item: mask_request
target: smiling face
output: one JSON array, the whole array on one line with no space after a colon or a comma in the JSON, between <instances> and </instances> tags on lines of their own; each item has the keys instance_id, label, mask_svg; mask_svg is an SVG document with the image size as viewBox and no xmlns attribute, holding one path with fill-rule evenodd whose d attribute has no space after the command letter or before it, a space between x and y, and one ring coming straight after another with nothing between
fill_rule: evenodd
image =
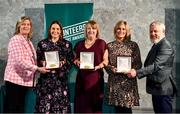
<instances>
[{"instance_id":1,"label":"smiling face","mask_svg":"<svg viewBox=\"0 0 180 114\"><path fill-rule=\"evenodd\" d=\"M121 26L120 24L116 30L116 33L115 34L117 39L121 40L125 40L124 39L127 33L126 28L124 24L121 24Z\"/></svg>"},{"instance_id":2,"label":"smiling face","mask_svg":"<svg viewBox=\"0 0 180 114\"><path fill-rule=\"evenodd\" d=\"M60 38L61 34L61 30L59 25L55 23L54 25L53 23L50 29L50 33L53 39L54 38Z\"/></svg>"},{"instance_id":3,"label":"smiling face","mask_svg":"<svg viewBox=\"0 0 180 114\"><path fill-rule=\"evenodd\" d=\"M117 23L114 28L114 35L116 39L116 40L120 41L124 41L126 39L130 40L130 30L128 25L126 21L122 21L122 20L118 22Z\"/></svg>"},{"instance_id":4,"label":"smiling face","mask_svg":"<svg viewBox=\"0 0 180 114\"><path fill-rule=\"evenodd\" d=\"M165 27L164 29L163 25L154 23L155 24L151 24L150 27L150 39L152 43L158 43L164 36L165 38Z\"/></svg>"},{"instance_id":5,"label":"smiling face","mask_svg":"<svg viewBox=\"0 0 180 114\"><path fill-rule=\"evenodd\" d=\"M54 39L58 40L59 39L63 39L63 27L59 21L57 20L54 21L53 20L49 27L48 32L48 38L50 39Z\"/></svg>"},{"instance_id":6,"label":"smiling face","mask_svg":"<svg viewBox=\"0 0 180 114\"><path fill-rule=\"evenodd\" d=\"M91 20L87 22L85 26L85 36L88 38L99 38L100 31L99 26L96 21L92 20Z\"/></svg>"},{"instance_id":7,"label":"smiling face","mask_svg":"<svg viewBox=\"0 0 180 114\"><path fill-rule=\"evenodd\" d=\"M32 19L31 21L30 17L24 16L22 17L21 18L18 22L17 20L15 31L14 35L15 34L21 34L25 37L27 38L31 38L32 36Z\"/></svg>"},{"instance_id":8,"label":"smiling face","mask_svg":"<svg viewBox=\"0 0 180 114\"><path fill-rule=\"evenodd\" d=\"M29 20L25 20L20 24L19 31L20 29L20 34L22 34L24 36L28 36L29 32L30 34L31 29L31 25Z\"/></svg>"},{"instance_id":9,"label":"smiling face","mask_svg":"<svg viewBox=\"0 0 180 114\"><path fill-rule=\"evenodd\" d=\"M86 27L86 34L88 38L96 38L97 34L97 27L94 26L90 24L87 24Z\"/></svg>"}]
</instances>

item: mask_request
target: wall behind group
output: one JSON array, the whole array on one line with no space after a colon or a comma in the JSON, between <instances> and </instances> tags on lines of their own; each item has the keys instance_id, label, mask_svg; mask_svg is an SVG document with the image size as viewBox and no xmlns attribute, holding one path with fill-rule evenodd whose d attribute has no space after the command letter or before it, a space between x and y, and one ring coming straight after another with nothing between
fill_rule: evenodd
<instances>
[{"instance_id":1,"label":"wall behind group","mask_svg":"<svg viewBox=\"0 0 180 114\"><path fill-rule=\"evenodd\" d=\"M28 14L32 14L33 21L34 31L33 43L36 48L37 42L44 38L44 4L53 3L87 3L89 2L94 4L93 15L92 19L96 20L100 24L101 36L107 43L114 40L113 29L117 21L122 20L126 20L129 24L131 29L132 35L132 40L136 41L140 48L143 63L152 44L149 40L149 30L148 30L150 22L154 20L159 20L165 23L168 29L167 34L169 38L175 49L177 44L176 39L178 37L176 31L176 14L180 8L180 0L0 0L0 85L4 84L3 83L3 79L4 71L7 60L7 48L9 40L14 33L16 21L22 16ZM146 93L145 88L145 78L138 81L139 86L140 100L140 109L152 109L151 96ZM179 63L179 59L176 59L176 63ZM58 12L61 13L61 11Z\"/></svg>"}]
</instances>

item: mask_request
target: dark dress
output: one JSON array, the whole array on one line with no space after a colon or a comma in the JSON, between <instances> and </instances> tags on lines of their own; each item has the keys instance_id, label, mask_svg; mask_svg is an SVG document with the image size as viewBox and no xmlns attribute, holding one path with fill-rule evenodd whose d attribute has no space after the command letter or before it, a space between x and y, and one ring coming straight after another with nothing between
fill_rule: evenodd
<instances>
[{"instance_id":1,"label":"dark dress","mask_svg":"<svg viewBox=\"0 0 180 114\"><path fill-rule=\"evenodd\" d=\"M108 44L109 62L109 64L107 68L106 66L106 70L109 75L108 80L108 87L106 99L107 99L109 105L124 107L131 108L134 106L138 106L139 104L139 96L138 92L137 79L135 78L128 78L126 74L124 74L120 73L116 74L112 72L112 68L111 66L117 67L117 59L116 61L117 56L131 56L132 66L132 68L137 69L141 68L142 64L140 55L140 51L138 46L136 42L126 40L123 42L114 41L109 43Z\"/></svg>"},{"instance_id":2,"label":"dark dress","mask_svg":"<svg viewBox=\"0 0 180 114\"><path fill-rule=\"evenodd\" d=\"M52 70L48 73L44 74L40 74L40 77L36 86L37 98L37 100L35 108L36 112L41 112L46 113L44 112L57 113L70 112L70 107L69 92L67 82L68 79L67 74L69 71L73 62L73 55L72 44L68 41L64 39L60 40L59 40L55 43L53 42L49 39L44 39L38 43L37 52L37 58L38 62L41 61L45 61L45 57L44 52L49 51L58 51L59 53L59 57L60 61L66 59L66 63L61 67L57 69L53 69L53 73ZM42 66L40 63L39 66Z\"/></svg>"},{"instance_id":3,"label":"dark dress","mask_svg":"<svg viewBox=\"0 0 180 114\"><path fill-rule=\"evenodd\" d=\"M81 70L79 69L76 80L75 93L75 113L89 113L102 112L103 95L105 94L103 92L104 88L104 84L103 71L104 70L100 69L96 71L92 70ZM100 39L97 39L93 45L89 48L87 49L85 46L85 40L79 42L77 46L75 47L75 51L77 55L77 58L79 58L80 54L80 52L94 52L95 57L94 58L94 66L96 66L100 64L103 60L103 56L105 51L107 48L107 46L104 40Z\"/></svg>"}]
</instances>

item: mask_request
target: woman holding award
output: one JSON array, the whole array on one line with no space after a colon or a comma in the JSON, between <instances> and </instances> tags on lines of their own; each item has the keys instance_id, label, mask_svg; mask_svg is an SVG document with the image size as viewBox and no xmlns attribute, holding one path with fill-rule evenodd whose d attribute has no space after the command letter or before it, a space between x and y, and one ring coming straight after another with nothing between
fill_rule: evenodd
<instances>
[{"instance_id":1,"label":"woman holding award","mask_svg":"<svg viewBox=\"0 0 180 114\"><path fill-rule=\"evenodd\" d=\"M138 106L139 104L139 97L138 92L137 79L135 78L128 78L126 72L131 69L131 67L135 69L140 69L142 65L141 61L140 52L139 48L136 42L130 40L131 36L130 29L126 21L120 21L115 25L114 30L114 32L115 40L109 43L108 43L109 63L107 67L105 68L108 74L109 74L108 81L108 93L106 97L109 105L111 105L115 107L116 114L117 113L132 113L132 107L134 106Z\"/></svg>"},{"instance_id":2,"label":"woman holding award","mask_svg":"<svg viewBox=\"0 0 180 114\"><path fill-rule=\"evenodd\" d=\"M46 66L46 68L50 69L50 73L41 74L36 87L37 97L37 102L35 108L37 113L69 113L70 111L70 107L69 94L67 82L67 74L69 71L73 62L73 58L74 58L73 54L72 45L68 40L63 39L63 29L61 24L57 21L53 21L50 26L49 29L48 34L48 38L46 39L41 40L38 44L37 49L37 55L38 65L41 66Z\"/></svg>"},{"instance_id":3,"label":"woman holding award","mask_svg":"<svg viewBox=\"0 0 180 114\"><path fill-rule=\"evenodd\" d=\"M76 55L74 63L77 65L79 69L76 80L75 95L75 103L74 112L77 113L98 113L102 112L103 97L104 95L103 91L104 87L103 88L104 83L103 74L103 70L102 68L108 64L108 53L107 46L104 40L100 39L99 36L100 33L98 24L94 20L90 20L85 26L85 40L80 41L76 46L75 49Z\"/></svg>"},{"instance_id":4,"label":"woman holding award","mask_svg":"<svg viewBox=\"0 0 180 114\"><path fill-rule=\"evenodd\" d=\"M32 90L34 78L36 71L43 73L50 72L44 67L38 67L36 64L36 53L33 45L31 41L33 28L31 18L26 16L23 16L17 21L14 35L10 39L10 41L8 45L8 58L4 76L5 84L5 98L4 109L4 113L24 113L26 95L31 88Z\"/></svg>"}]
</instances>

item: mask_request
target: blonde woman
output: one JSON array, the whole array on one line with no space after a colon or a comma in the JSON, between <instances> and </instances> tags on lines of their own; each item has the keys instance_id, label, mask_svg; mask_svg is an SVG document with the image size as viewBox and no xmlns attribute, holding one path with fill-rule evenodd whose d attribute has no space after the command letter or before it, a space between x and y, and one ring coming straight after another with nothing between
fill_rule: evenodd
<instances>
[{"instance_id":1,"label":"blonde woman","mask_svg":"<svg viewBox=\"0 0 180 114\"><path fill-rule=\"evenodd\" d=\"M132 113L132 107L134 106L138 106L139 104L139 96L138 92L137 79L135 78L128 78L126 73L121 72L123 73L117 73L117 58L118 56L123 57L130 57L131 59L131 67L135 69L137 69L141 68L142 64L141 62L140 51L138 46L136 42L132 41L131 40L131 35L129 26L127 22L123 20L122 20L118 22L117 22L114 28L114 34L115 40L109 43L108 44L109 59L109 63L107 67L106 68L107 73L109 74L108 81L108 86L107 100L108 104L114 106L115 108L115 112L118 113Z\"/></svg>"},{"instance_id":2,"label":"blonde woman","mask_svg":"<svg viewBox=\"0 0 180 114\"><path fill-rule=\"evenodd\" d=\"M23 113L24 111L25 101L25 97L29 88L33 87L33 81L35 72L38 71L42 73L50 72L44 67L38 67L36 64L36 54L35 50L31 41L32 33L32 22L30 18L30 17L23 16L19 21L17 21L16 27L14 35L10 40L8 47L8 58L4 76L6 91L5 101L4 112L7 113Z\"/></svg>"}]
</instances>

